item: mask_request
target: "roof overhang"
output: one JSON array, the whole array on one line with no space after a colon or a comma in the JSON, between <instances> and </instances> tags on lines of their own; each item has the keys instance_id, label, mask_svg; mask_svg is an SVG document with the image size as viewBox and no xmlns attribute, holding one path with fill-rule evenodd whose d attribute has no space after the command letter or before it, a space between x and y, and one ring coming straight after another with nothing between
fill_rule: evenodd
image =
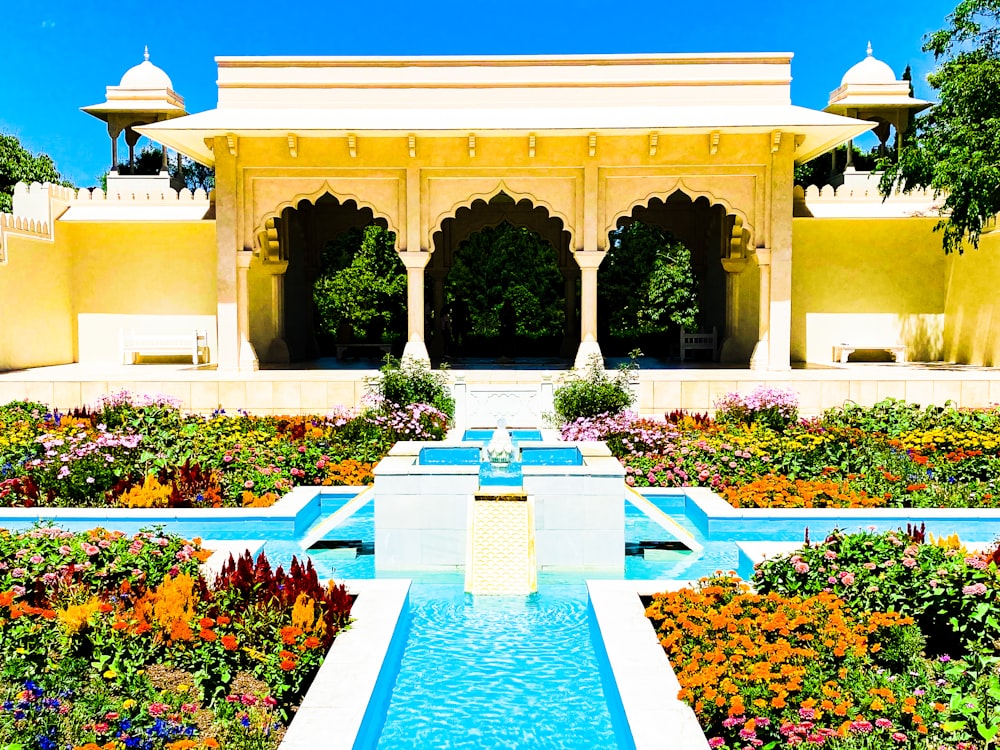
<instances>
[{"instance_id":1,"label":"roof overhang","mask_svg":"<svg viewBox=\"0 0 1000 750\"><path fill-rule=\"evenodd\" d=\"M656 133L662 136L713 133L745 134L781 132L796 139L795 161L803 163L875 127L875 123L790 105L678 106L470 108L426 108L268 109L246 108L216 109L137 128L139 133L212 167L215 158L211 145L216 137L261 138L333 138L353 135L359 138L417 137L421 138L466 137L472 132L481 137L515 137L534 133L537 137L630 135Z\"/></svg>"}]
</instances>

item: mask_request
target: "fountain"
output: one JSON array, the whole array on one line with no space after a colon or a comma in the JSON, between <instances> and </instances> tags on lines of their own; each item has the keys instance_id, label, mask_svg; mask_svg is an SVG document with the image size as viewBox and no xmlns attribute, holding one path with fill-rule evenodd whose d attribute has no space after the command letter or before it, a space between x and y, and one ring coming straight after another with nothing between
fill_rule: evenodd
<instances>
[{"instance_id":1,"label":"fountain","mask_svg":"<svg viewBox=\"0 0 1000 750\"><path fill-rule=\"evenodd\" d=\"M470 557L477 498L492 498L493 511L503 507L520 516L516 527L529 527L535 556L533 569L598 570L621 574L624 568L624 469L602 442L566 443L551 432L512 430L501 424L494 430L471 430L444 442L400 441L375 468L375 563L378 571L433 570L464 570L469 577ZM509 530L514 527L503 522L498 528Z\"/></svg>"}]
</instances>

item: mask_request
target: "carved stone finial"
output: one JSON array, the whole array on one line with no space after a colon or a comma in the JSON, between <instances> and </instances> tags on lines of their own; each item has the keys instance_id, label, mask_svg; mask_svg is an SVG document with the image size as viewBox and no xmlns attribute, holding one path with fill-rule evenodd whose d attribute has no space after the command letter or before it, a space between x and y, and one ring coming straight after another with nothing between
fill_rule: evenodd
<instances>
[{"instance_id":1,"label":"carved stone finial","mask_svg":"<svg viewBox=\"0 0 1000 750\"><path fill-rule=\"evenodd\" d=\"M870 41L868 41L867 50L867 56L872 56L873 54L872 46Z\"/></svg>"},{"instance_id":2,"label":"carved stone finial","mask_svg":"<svg viewBox=\"0 0 1000 750\"><path fill-rule=\"evenodd\" d=\"M149 57L148 45L144 45L144 59L145 61L149 61Z\"/></svg>"}]
</instances>

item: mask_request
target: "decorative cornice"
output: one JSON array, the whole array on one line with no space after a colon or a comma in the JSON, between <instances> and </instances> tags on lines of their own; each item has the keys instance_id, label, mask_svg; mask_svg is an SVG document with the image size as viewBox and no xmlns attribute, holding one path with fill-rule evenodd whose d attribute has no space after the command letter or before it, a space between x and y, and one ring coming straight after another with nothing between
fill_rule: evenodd
<instances>
[{"instance_id":1,"label":"decorative cornice","mask_svg":"<svg viewBox=\"0 0 1000 750\"><path fill-rule=\"evenodd\" d=\"M287 142L290 156L293 158L297 158L298 154L298 138L295 134L289 133L287 137Z\"/></svg>"},{"instance_id":2,"label":"decorative cornice","mask_svg":"<svg viewBox=\"0 0 1000 750\"><path fill-rule=\"evenodd\" d=\"M709 153L713 156L717 155L722 131L716 130L710 133L709 138Z\"/></svg>"},{"instance_id":3,"label":"decorative cornice","mask_svg":"<svg viewBox=\"0 0 1000 750\"><path fill-rule=\"evenodd\" d=\"M653 132L649 134L649 156L655 156L658 148L659 134L658 132Z\"/></svg>"}]
</instances>

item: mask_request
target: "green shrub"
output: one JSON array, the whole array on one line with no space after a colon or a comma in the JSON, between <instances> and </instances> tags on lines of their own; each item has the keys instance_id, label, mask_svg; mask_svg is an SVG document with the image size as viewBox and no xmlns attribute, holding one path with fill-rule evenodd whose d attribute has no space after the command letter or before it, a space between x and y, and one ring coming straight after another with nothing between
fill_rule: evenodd
<instances>
[{"instance_id":1,"label":"green shrub","mask_svg":"<svg viewBox=\"0 0 1000 750\"><path fill-rule=\"evenodd\" d=\"M636 360L640 353L634 350L630 355L630 361L620 366L614 377L609 377L599 356L592 355L583 375L575 370L570 373L563 385L556 388L554 395L554 408L557 419L563 424L582 418L591 418L603 414L615 415L624 411L636 400L629 382L632 373L639 369Z\"/></svg>"},{"instance_id":2,"label":"green shrub","mask_svg":"<svg viewBox=\"0 0 1000 750\"><path fill-rule=\"evenodd\" d=\"M369 392L380 405L392 409L396 407L404 407L414 404L426 404L432 406L448 415L449 419L454 419L455 405L445 372L432 370L419 361L411 358L397 359L387 354L379 377L369 380L368 385Z\"/></svg>"}]
</instances>

